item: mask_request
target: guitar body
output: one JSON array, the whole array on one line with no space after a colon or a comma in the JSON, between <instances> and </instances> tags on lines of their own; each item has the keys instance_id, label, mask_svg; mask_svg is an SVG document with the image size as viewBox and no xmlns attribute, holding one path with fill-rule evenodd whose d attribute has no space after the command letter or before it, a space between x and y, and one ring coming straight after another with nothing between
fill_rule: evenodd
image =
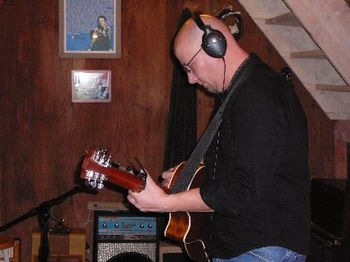
<instances>
[{"instance_id":1,"label":"guitar body","mask_svg":"<svg viewBox=\"0 0 350 262\"><path fill-rule=\"evenodd\" d=\"M169 214L169 218L168 223L164 232L164 236L171 239L184 244L184 247L187 253L192 260L200 262L206 262L210 261L207 250L209 241L209 230L208 226L210 223L210 213L194 212L174 212ZM204 166L200 166L197 170L187 190L199 187L204 177ZM180 175L181 171L184 166L184 161L176 169L170 184L169 188L176 184L178 176Z\"/></svg>"}]
</instances>

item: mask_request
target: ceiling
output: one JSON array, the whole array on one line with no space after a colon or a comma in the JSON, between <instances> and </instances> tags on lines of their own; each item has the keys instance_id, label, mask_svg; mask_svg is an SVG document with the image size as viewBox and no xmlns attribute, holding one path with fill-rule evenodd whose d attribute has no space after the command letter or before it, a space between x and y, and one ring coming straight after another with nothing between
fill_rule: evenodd
<instances>
[{"instance_id":1,"label":"ceiling","mask_svg":"<svg viewBox=\"0 0 350 262\"><path fill-rule=\"evenodd\" d=\"M350 120L350 36L350 9L349 0L239 0L240 4L244 7L253 20L266 36L305 87L330 119L335 120Z\"/></svg>"}]
</instances>

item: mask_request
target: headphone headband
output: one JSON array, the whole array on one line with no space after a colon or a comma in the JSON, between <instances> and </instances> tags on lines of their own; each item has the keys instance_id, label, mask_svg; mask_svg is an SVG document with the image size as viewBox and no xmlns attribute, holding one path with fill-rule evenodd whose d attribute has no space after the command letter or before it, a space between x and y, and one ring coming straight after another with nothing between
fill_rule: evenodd
<instances>
[{"instance_id":1,"label":"headphone headband","mask_svg":"<svg viewBox=\"0 0 350 262\"><path fill-rule=\"evenodd\" d=\"M193 19L199 28L203 31L205 31L205 25L201 18L200 19L200 14L196 13L194 13L192 17L193 17Z\"/></svg>"}]
</instances>

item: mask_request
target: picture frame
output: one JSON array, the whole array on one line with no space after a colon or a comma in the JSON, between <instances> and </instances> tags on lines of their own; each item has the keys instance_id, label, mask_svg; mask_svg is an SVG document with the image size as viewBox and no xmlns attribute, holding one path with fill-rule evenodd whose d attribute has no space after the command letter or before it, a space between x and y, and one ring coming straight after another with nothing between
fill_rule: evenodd
<instances>
[{"instance_id":1,"label":"picture frame","mask_svg":"<svg viewBox=\"0 0 350 262\"><path fill-rule=\"evenodd\" d=\"M111 97L112 93L111 86L111 70L71 70L72 96L72 103L104 103L111 102Z\"/></svg>"},{"instance_id":2,"label":"picture frame","mask_svg":"<svg viewBox=\"0 0 350 262\"><path fill-rule=\"evenodd\" d=\"M59 0L59 56L63 58L121 58L121 0Z\"/></svg>"}]
</instances>

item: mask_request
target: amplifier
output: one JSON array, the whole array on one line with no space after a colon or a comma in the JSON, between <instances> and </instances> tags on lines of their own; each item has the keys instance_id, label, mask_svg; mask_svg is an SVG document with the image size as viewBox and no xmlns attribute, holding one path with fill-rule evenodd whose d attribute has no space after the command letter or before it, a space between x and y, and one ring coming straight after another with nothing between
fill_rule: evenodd
<instances>
[{"instance_id":1,"label":"amplifier","mask_svg":"<svg viewBox=\"0 0 350 262\"><path fill-rule=\"evenodd\" d=\"M348 246L345 241L343 237L337 237L326 231L311 223L311 234L310 249L310 253L307 259L308 262L345 262L350 260L347 253L346 246Z\"/></svg>"},{"instance_id":2,"label":"amplifier","mask_svg":"<svg viewBox=\"0 0 350 262\"><path fill-rule=\"evenodd\" d=\"M93 260L97 262L128 261L146 261L158 262L158 251L159 249L157 227L157 218L154 216L140 215L127 211L109 212L111 211L95 211L94 218L94 231ZM122 256L125 260L119 260Z\"/></svg>"},{"instance_id":3,"label":"amplifier","mask_svg":"<svg viewBox=\"0 0 350 262\"><path fill-rule=\"evenodd\" d=\"M311 247L310 254L308 258L308 262L319 262L317 261L327 262L350 261L350 189L349 181L346 179L313 179L311 182Z\"/></svg>"},{"instance_id":4,"label":"amplifier","mask_svg":"<svg viewBox=\"0 0 350 262\"><path fill-rule=\"evenodd\" d=\"M49 235L50 261L71 262L84 262L85 260L86 237L86 233L84 229L78 228L62 230L50 230ZM39 250L41 237L41 233L39 229L34 229L32 233L32 253L31 262L35 262L39 261Z\"/></svg>"},{"instance_id":5,"label":"amplifier","mask_svg":"<svg viewBox=\"0 0 350 262\"><path fill-rule=\"evenodd\" d=\"M313 179L311 182L311 219L312 223L323 229L336 237L343 235L346 230L347 224L350 217L348 208L350 207L349 198L350 194L348 180L342 179Z\"/></svg>"},{"instance_id":6,"label":"amplifier","mask_svg":"<svg viewBox=\"0 0 350 262\"><path fill-rule=\"evenodd\" d=\"M19 239L15 239L7 236L1 236L0 234L0 262L4 262L8 261L13 262L19 262L20 260L20 241Z\"/></svg>"}]
</instances>

